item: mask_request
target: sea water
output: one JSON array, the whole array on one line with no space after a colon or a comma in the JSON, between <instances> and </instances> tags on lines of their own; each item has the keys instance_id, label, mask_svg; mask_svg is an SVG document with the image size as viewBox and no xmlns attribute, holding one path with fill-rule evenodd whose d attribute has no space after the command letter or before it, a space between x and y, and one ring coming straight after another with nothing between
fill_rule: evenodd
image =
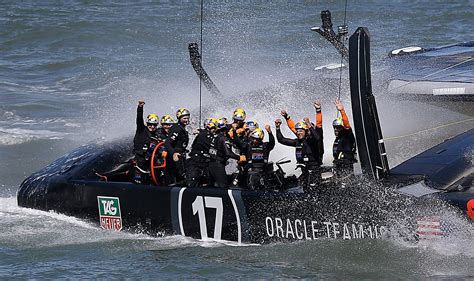
<instances>
[{"instance_id":1,"label":"sea water","mask_svg":"<svg viewBox=\"0 0 474 281\"><path fill-rule=\"evenodd\" d=\"M19 184L29 175L70 150L85 143L131 137L134 131L136 103L141 97L146 100L145 113L173 114L178 107L191 108L194 129L199 125L199 81L189 62L188 43L200 41L200 1L177 1L66 1L1 1L0 11L0 279L61 278L197 278L301 278L355 279L454 277L469 278L474 276L474 253L471 239L454 239L422 244L413 244L398 240L345 241L325 240L280 244L238 246L232 243L201 241L179 236L151 237L146 235L103 231L94 224L60 214L17 207L16 196ZM215 98L202 88L203 113L215 117L230 116L236 106L245 108L249 118L261 124L272 124L281 109L286 109L296 119L313 116L312 100L321 99L323 103L326 154L325 163L330 164L332 135L330 121L337 115L332 101L339 96L338 86L331 83L306 83L321 74L315 69L325 65L340 63L341 58L331 45L309 29L321 24L319 12L330 8L335 26L343 24L345 1L257 1L203 1L202 29L203 65L224 96ZM472 1L347 1L347 22L351 33L359 26L368 26L371 36L373 62L382 62L390 50L408 46L431 47L473 40L472 31L474 5ZM411 134L407 137L386 142L390 164L395 165L451 136L474 127L472 121L428 131L422 130L473 117L431 104L390 100L382 90L376 93L384 134L387 138ZM374 70L373 84L382 84L391 77L391 72L382 65ZM292 149L277 145L271 156L272 160L295 158ZM349 109L347 72L344 68L342 76L341 98ZM285 170L294 173L291 164Z\"/></svg>"}]
</instances>

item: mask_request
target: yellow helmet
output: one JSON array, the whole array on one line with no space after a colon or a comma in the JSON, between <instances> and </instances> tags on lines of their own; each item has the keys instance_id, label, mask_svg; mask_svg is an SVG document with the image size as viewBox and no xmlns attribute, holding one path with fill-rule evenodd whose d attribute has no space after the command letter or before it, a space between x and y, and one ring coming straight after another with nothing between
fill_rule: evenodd
<instances>
[{"instance_id":1,"label":"yellow helmet","mask_svg":"<svg viewBox=\"0 0 474 281\"><path fill-rule=\"evenodd\" d=\"M257 139L263 140L264 136L264 133L262 129L258 128L257 128L250 133L250 137Z\"/></svg>"},{"instance_id":2,"label":"yellow helmet","mask_svg":"<svg viewBox=\"0 0 474 281\"><path fill-rule=\"evenodd\" d=\"M146 119L146 123L149 124L157 125L158 124L158 120L159 120L157 115L155 114L149 114Z\"/></svg>"},{"instance_id":3,"label":"yellow helmet","mask_svg":"<svg viewBox=\"0 0 474 281\"><path fill-rule=\"evenodd\" d=\"M179 108L176 113L176 117L179 119L185 116L189 116L190 115L190 111L188 109L184 108Z\"/></svg>"},{"instance_id":4,"label":"yellow helmet","mask_svg":"<svg viewBox=\"0 0 474 281\"><path fill-rule=\"evenodd\" d=\"M307 130L308 128L307 124L305 122L301 121L295 124L295 128L296 130L301 129Z\"/></svg>"},{"instance_id":5,"label":"yellow helmet","mask_svg":"<svg viewBox=\"0 0 474 281\"><path fill-rule=\"evenodd\" d=\"M236 120L240 121L244 121L246 117L246 113L244 109L240 108L238 108L234 111L233 115L233 119Z\"/></svg>"},{"instance_id":6,"label":"yellow helmet","mask_svg":"<svg viewBox=\"0 0 474 281\"><path fill-rule=\"evenodd\" d=\"M216 127L218 122L218 119L214 118L207 118L204 122L204 127L209 128Z\"/></svg>"},{"instance_id":7,"label":"yellow helmet","mask_svg":"<svg viewBox=\"0 0 474 281\"><path fill-rule=\"evenodd\" d=\"M160 123L162 124L160 125L170 125L174 123L175 123L175 121L172 116L168 115L164 115L161 119Z\"/></svg>"},{"instance_id":8,"label":"yellow helmet","mask_svg":"<svg viewBox=\"0 0 474 281\"><path fill-rule=\"evenodd\" d=\"M332 124L334 128L335 127L342 127L343 125L343 121L341 117L339 117L335 119Z\"/></svg>"}]
</instances>

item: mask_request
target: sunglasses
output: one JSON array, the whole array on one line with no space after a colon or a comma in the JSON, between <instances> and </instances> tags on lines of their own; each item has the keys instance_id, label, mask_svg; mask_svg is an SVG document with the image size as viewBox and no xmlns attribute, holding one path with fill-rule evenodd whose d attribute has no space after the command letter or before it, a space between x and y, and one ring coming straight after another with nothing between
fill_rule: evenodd
<instances>
[{"instance_id":1,"label":"sunglasses","mask_svg":"<svg viewBox=\"0 0 474 281\"><path fill-rule=\"evenodd\" d=\"M157 125L158 124L147 123L147 127L148 126L156 127Z\"/></svg>"}]
</instances>

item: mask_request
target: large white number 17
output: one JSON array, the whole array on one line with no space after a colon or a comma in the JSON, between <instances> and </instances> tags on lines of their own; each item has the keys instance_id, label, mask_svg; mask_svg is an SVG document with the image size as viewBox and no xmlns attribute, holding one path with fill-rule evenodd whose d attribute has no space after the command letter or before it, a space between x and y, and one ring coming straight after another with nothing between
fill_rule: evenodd
<instances>
[{"instance_id":1,"label":"large white number 17","mask_svg":"<svg viewBox=\"0 0 474 281\"><path fill-rule=\"evenodd\" d=\"M202 196L197 196L195 200L192 204L193 211L193 215L199 214L198 215L200 227L201 237L203 240L208 238L206 223L205 212L205 208L216 208L216 214L214 230L214 239L219 240L221 239L222 222L223 214L223 209L222 198L216 197L204 197L204 202ZM205 207L204 205L205 201Z\"/></svg>"}]
</instances>

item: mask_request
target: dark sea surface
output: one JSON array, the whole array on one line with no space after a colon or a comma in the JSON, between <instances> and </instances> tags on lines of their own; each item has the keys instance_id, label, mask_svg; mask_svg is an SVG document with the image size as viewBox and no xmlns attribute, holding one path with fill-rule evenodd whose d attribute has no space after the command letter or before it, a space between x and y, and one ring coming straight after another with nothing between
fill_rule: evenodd
<instances>
[{"instance_id":1,"label":"dark sea surface","mask_svg":"<svg viewBox=\"0 0 474 281\"><path fill-rule=\"evenodd\" d=\"M138 1L128 3L120 1L1 1L0 6L0 279L99 278L153 279L158 278L285 278L372 279L474 278L474 251L472 236L429 243L415 244L399 240L345 241L323 240L296 243L240 246L232 243L200 241L178 236L152 237L141 234L106 232L90 223L60 214L20 208L15 200L18 186L26 177L67 152L85 143L130 137L134 133L136 100L143 97L146 101L145 113L173 114L178 107L191 108L194 127L198 127L199 81L189 62L188 43L200 41L200 1L178 1ZM337 51L309 28L320 25L320 10L331 9L335 26L343 23L345 1L257 1L204 1L203 59L206 70L230 102L216 109L214 99L203 89L204 113L230 117L236 103L246 109L248 116L261 124L272 123L284 107L297 119L313 114L312 99L322 98L327 136L325 162L329 164L332 138L330 123L336 113L332 102L338 95L337 87L320 84L304 87L298 82L319 75L316 67L341 62ZM369 27L372 43L372 61L381 61L391 49L409 46L432 47L474 40L474 1L348 1L347 20L351 33L359 26ZM470 115L431 104L392 100L381 90L376 93L390 164L395 165L451 136L474 127L473 121L442 126L471 118L473 110ZM292 149L277 145L271 159L294 158ZM391 77L390 69L374 70L374 82L381 84ZM349 108L348 86L346 82L340 95ZM428 128L439 128L417 133Z\"/></svg>"}]
</instances>

